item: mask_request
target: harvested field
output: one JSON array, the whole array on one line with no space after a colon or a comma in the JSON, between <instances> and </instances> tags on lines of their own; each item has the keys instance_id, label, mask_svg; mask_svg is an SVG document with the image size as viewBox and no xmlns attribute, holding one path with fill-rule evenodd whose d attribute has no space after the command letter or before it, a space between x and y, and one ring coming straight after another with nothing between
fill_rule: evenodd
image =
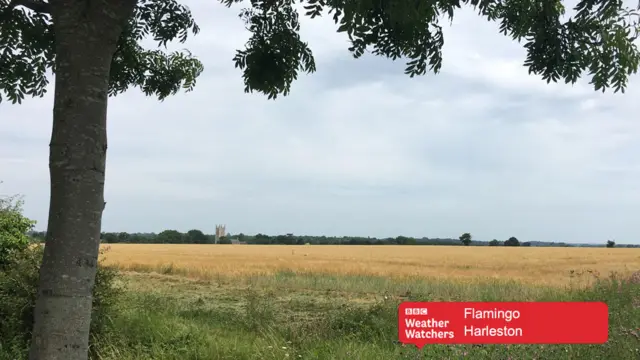
<instances>
[{"instance_id":1,"label":"harvested field","mask_svg":"<svg viewBox=\"0 0 640 360\"><path fill-rule=\"evenodd\" d=\"M169 274L178 274L199 279L210 279L218 277L239 277L288 271L298 273L315 273L345 275L376 275L388 277L415 277L460 280L464 281L489 279L521 282L526 284L559 286L588 284L596 276L606 276L612 272L627 274L640 269L640 249L610 248L462 247L440 246L322 246L250 245L191 245L139 244L109 244L102 247L109 249L105 255L105 263L115 265L123 270L140 271L151 271Z\"/></svg>"}]
</instances>

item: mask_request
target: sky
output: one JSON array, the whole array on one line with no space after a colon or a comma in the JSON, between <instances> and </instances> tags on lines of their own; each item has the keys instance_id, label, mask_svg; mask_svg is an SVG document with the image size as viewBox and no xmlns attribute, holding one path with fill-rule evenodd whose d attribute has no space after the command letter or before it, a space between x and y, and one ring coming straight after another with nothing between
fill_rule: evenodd
<instances>
[{"instance_id":1,"label":"sky","mask_svg":"<svg viewBox=\"0 0 640 360\"><path fill-rule=\"evenodd\" d=\"M302 38L309 43L317 63L317 73L298 77L289 96L267 101L266 95L243 93L242 72L234 67L232 58L250 37L238 15L242 6L227 8L215 1L186 1L202 31L185 44L206 66L195 90L159 102L135 89L110 99L108 114L108 147L103 231L151 232L197 229L214 234L216 224L225 224L229 233L393 237L398 236L455 237L469 231L478 240L505 239L515 235L520 241L551 241L604 243L611 238L618 243L639 244L637 220L640 209L640 101L640 77L632 76L626 94L594 91L586 78L574 85L548 84L522 66L525 56L523 46L498 32L498 25L480 18L470 9L458 10L451 26L446 23L442 72L413 78L403 75L404 62L369 56L355 59L350 55L346 36L337 33L331 18L302 19ZM48 149L53 101L53 87L44 98L28 99L20 105L0 104L0 195L23 194L25 215L38 221L37 229L46 230L49 199Z\"/></svg>"}]
</instances>

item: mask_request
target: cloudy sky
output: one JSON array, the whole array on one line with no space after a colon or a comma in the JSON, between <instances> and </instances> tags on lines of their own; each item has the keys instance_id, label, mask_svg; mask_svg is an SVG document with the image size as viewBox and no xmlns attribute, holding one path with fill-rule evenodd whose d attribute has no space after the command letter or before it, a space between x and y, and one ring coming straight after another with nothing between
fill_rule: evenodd
<instances>
[{"instance_id":1,"label":"cloudy sky","mask_svg":"<svg viewBox=\"0 0 640 360\"><path fill-rule=\"evenodd\" d=\"M186 231L194 227L213 234L216 224L225 223L230 233L246 233L331 235L456 237L467 231L479 240L504 239L514 235L522 241L542 241L639 243L637 220L640 213L640 129L639 112L640 78L634 76L626 94L596 92L584 81L578 85L550 84L527 74L522 46L499 34L496 25L479 18L469 9L459 11L446 33L442 73L411 79L403 74L404 63L373 57L353 59L347 50L348 43L329 18L303 21L302 32L315 54L318 72L298 79L290 96L273 101L260 94L244 94L241 74L230 59L249 37L237 15L241 7L227 8L214 1L187 1L203 31L186 44L206 65L195 91L175 96L161 103L134 90L110 100L108 119L109 145L103 227L105 231L158 232L168 228ZM49 200L48 147L51 128L52 91L45 98L27 100L21 105L0 104L0 194L24 194L26 215L39 221L38 229L45 230Z\"/></svg>"}]
</instances>

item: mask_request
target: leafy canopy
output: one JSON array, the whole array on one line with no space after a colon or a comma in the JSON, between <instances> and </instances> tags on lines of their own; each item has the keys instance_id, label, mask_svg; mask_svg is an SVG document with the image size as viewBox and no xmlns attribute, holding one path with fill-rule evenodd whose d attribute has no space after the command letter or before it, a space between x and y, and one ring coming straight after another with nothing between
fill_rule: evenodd
<instances>
[{"instance_id":1,"label":"leafy canopy","mask_svg":"<svg viewBox=\"0 0 640 360\"><path fill-rule=\"evenodd\" d=\"M139 87L147 95L155 95L161 100L176 93L182 88L189 91L194 88L197 78L203 70L202 64L187 51L166 52L160 49L146 50L138 42L150 36L161 47L166 48L167 43L175 40L184 43L190 33L197 34L199 30L188 8L179 4L176 0L137 0L133 13L118 42L118 46L111 63L109 94L113 96L125 91L130 87ZM36 0L0 0L0 103L3 99L3 94L13 103L20 103L25 96L44 96L48 82L45 71L50 70L55 74L55 36L49 12L49 5L55 6L55 0L48 2Z\"/></svg>"},{"instance_id":2,"label":"leafy canopy","mask_svg":"<svg viewBox=\"0 0 640 360\"><path fill-rule=\"evenodd\" d=\"M466 5L474 8L481 17L500 23L500 32L524 44L527 54L524 64L532 74L540 76L546 81L574 83L587 71L595 89L604 91L608 88L624 92L629 75L637 72L640 54L634 41L638 38L639 16L638 10L625 7L622 0L582 0L575 6L575 16L565 17L565 7L561 0L424 0L420 1L376 0L302 0L306 16L313 18L328 12L338 26L338 32L346 32L351 42L350 51L356 59L368 51L376 55L397 59L407 59L406 74L412 77L425 74L428 70L436 73L441 69L443 39L442 20L452 20L456 9ZM182 89L191 90L203 69L202 64L187 52L167 53L161 49L147 50L138 45L141 39L151 36L161 47L174 40L185 42L189 33L196 34L199 30L189 10L174 0L139 0L126 29L122 35L112 63L110 95L115 95L133 87L139 87L147 94L163 99ZM300 23L294 0L250 0L250 5L239 14L252 34L244 49L238 51L233 60L242 71L246 92L259 91L272 99L290 93L290 87L300 71L314 72L316 68L311 50L299 35ZM54 70L54 36L48 10L57 0L0 0L0 102L3 94L12 102L20 102L25 95L43 96L47 83L46 69ZM243 0L220 0L227 7Z\"/></svg>"}]
</instances>

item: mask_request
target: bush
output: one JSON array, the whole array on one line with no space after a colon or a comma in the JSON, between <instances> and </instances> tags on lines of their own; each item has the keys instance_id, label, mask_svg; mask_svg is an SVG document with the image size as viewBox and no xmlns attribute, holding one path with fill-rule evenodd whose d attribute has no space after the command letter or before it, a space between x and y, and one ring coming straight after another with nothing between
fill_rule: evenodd
<instances>
[{"instance_id":1,"label":"bush","mask_svg":"<svg viewBox=\"0 0 640 360\"><path fill-rule=\"evenodd\" d=\"M44 247L40 245L35 245L18 252L13 252L9 260L10 266L0 273L0 359L16 359L25 358L28 351L33 323L33 317L39 277L39 269L42 259ZM111 313L122 289L116 286L117 269L102 266L102 258L98 266L93 295L93 309L92 313L90 347L92 349L98 337L108 329ZM105 254L103 249L101 255Z\"/></svg>"},{"instance_id":2,"label":"bush","mask_svg":"<svg viewBox=\"0 0 640 360\"><path fill-rule=\"evenodd\" d=\"M0 198L0 270L3 270L7 265L8 260L14 252L20 252L26 249L29 245L30 241L26 233L34 227L35 221L29 219L22 215L22 200L18 197L14 196L12 197L4 197Z\"/></svg>"}]
</instances>

